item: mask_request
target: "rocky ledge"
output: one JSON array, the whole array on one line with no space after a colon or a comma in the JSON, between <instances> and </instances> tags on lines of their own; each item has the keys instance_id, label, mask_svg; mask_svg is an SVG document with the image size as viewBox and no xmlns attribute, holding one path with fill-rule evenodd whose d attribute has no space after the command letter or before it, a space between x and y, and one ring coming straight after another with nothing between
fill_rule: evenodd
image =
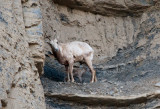
<instances>
[{"instance_id":1,"label":"rocky ledge","mask_svg":"<svg viewBox=\"0 0 160 109\"><path fill-rule=\"evenodd\" d=\"M127 96L116 97L110 96L94 95L89 95L73 94L60 94L48 93L44 94L47 96L56 98L61 99L66 101L70 101L78 103L90 105L94 106L98 105L111 106L129 106L130 104L134 104L146 102L149 100L156 99L154 98L159 98L160 96L160 90L158 91L156 91L151 93L141 94L143 95ZM160 107L160 104L159 105Z\"/></svg>"}]
</instances>

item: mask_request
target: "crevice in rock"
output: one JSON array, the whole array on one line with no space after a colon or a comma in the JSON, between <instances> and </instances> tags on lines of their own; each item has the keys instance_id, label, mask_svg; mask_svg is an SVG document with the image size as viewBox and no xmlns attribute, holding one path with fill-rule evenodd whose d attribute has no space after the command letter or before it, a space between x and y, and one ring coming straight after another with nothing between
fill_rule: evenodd
<instances>
[{"instance_id":1,"label":"crevice in rock","mask_svg":"<svg viewBox=\"0 0 160 109\"><path fill-rule=\"evenodd\" d=\"M7 100L3 99L1 101L2 107L7 107L7 103L8 104Z\"/></svg>"},{"instance_id":2,"label":"crevice in rock","mask_svg":"<svg viewBox=\"0 0 160 109\"><path fill-rule=\"evenodd\" d=\"M38 26L40 23L40 21L36 22L36 23L29 26L25 26L26 29Z\"/></svg>"},{"instance_id":3,"label":"crevice in rock","mask_svg":"<svg viewBox=\"0 0 160 109\"><path fill-rule=\"evenodd\" d=\"M38 70L39 75L42 75L43 73L43 64L44 66L43 62L39 62L35 61L35 65Z\"/></svg>"}]
</instances>

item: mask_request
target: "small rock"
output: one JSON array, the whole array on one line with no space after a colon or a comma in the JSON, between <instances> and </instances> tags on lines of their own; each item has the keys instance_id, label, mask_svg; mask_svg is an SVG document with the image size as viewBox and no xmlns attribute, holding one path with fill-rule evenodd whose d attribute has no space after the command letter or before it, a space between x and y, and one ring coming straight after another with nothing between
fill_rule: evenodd
<instances>
[{"instance_id":1,"label":"small rock","mask_svg":"<svg viewBox=\"0 0 160 109\"><path fill-rule=\"evenodd\" d=\"M160 82L159 82L155 84L156 87L160 87Z\"/></svg>"},{"instance_id":2,"label":"small rock","mask_svg":"<svg viewBox=\"0 0 160 109\"><path fill-rule=\"evenodd\" d=\"M119 88L123 89L125 87L122 86Z\"/></svg>"},{"instance_id":3,"label":"small rock","mask_svg":"<svg viewBox=\"0 0 160 109\"><path fill-rule=\"evenodd\" d=\"M110 91L109 94L112 95L116 92L113 91Z\"/></svg>"}]
</instances>

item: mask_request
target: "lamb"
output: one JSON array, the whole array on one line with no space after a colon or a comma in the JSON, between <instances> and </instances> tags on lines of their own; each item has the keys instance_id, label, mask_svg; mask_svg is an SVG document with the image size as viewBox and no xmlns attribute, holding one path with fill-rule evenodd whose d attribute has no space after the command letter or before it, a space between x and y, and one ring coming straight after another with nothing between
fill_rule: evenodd
<instances>
[{"instance_id":1,"label":"lamb","mask_svg":"<svg viewBox=\"0 0 160 109\"><path fill-rule=\"evenodd\" d=\"M77 77L78 78L80 82L82 82L82 78L83 74L88 70L85 68L74 68L73 71L73 77ZM68 80L67 77L63 80L67 81Z\"/></svg>"},{"instance_id":2,"label":"lamb","mask_svg":"<svg viewBox=\"0 0 160 109\"><path fill-rule=\"evenodd\" d=\"M76 62L85 62L89 68L91 72L92 75L91 80L90 82L92 83L97 81L96 74L96 73L92 65L92 62L94 50L86 43L85 42L75 41L68 43L58 43L57 39L56 38L53 40L48 39L51 41L47 43L51 46L52 52L54 56L58 61L60 64L65 65L65 66L67 73L67 80L69 83L70 79L70 75L71 77L71 82L74 82L73 73L73 64Z\"/></svg>"},{"instance_id":3,"label":"lamb","mask_svg":"<svg viewBox=\"0 0 160 109\"><path fill-rule=\"evenodd\" d=\"M76 77L78 81L79 80L79 82L81 82L81 83L84 82L82 81L82 77L84 75L84 73L86 73L86 72L90 72L90 69L89 68L87 68L88 66L84 65L85 64L80 62L80 64L77 63L74 65L74 69L73 69L73 77ZM67 80L67 77L64 79ZM86 76L88 76L86 75ZM83 64L83 65L82 64ZM85 80L85 79L84 79Z\"/></svg>"}]
</instances>

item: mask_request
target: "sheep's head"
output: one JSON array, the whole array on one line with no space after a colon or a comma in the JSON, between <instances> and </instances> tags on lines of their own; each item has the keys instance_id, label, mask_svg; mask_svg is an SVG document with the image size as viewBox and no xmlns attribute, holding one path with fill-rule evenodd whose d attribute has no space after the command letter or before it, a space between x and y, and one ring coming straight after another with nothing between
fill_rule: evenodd
<instances>
[{"instance_id":1,"label":"sheep's head","mask_svg":"<svg viewBox=\"0 0 160 109\"><path fill-rule=\"evenodd\" d=\"M56 52L57 51L59 50L58 41L57 39L53 39L55 40L51 40L50 43L54 48Z\"/></svg>"}]
</instances>

